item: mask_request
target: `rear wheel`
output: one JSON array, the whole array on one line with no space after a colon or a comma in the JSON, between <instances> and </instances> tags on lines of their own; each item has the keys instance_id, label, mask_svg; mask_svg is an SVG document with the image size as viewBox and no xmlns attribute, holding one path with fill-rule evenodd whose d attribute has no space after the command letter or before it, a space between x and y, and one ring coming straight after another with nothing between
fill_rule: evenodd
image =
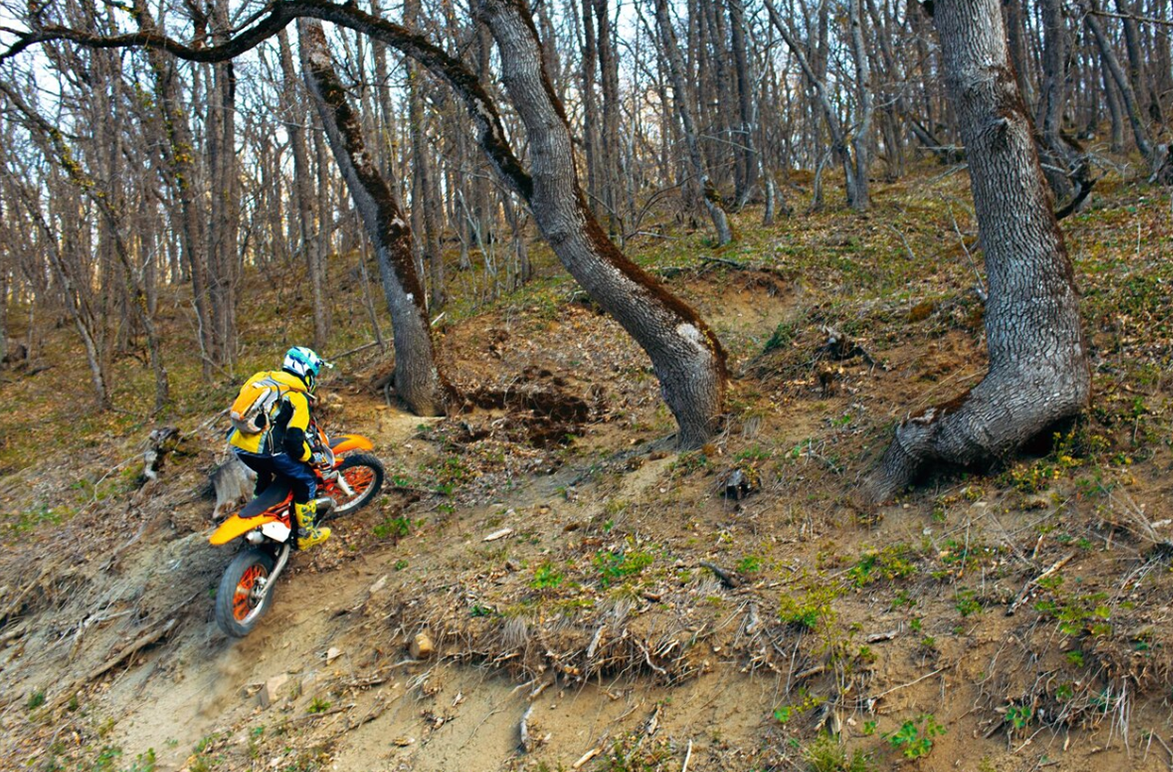
<instances>
[{"instance_id":1,"label":"rear wheel","mask_svg":"<svg viewBox=\"0 0 1173 772\"><path fill-rule=\"evenodd\" d=\"M263 590L274 568L274 559L268 552L258 549L249 549L237 554L224 573L218 588L215 603L215 618L218 625L228 636L239 638L245 636L254 628L262 615L266 612L272 601L272 593L263 596Z\"/></svg>"},{"instance_id":2,"label":"rear wheel","mask_svg":"<svg viewBox=\"0 0 1173 772\"><path fill-rule=\"evenodd\" d=\"M346 457L338 467L338 473L353 492L349 496L337 485L330 494L335 503L333 510L324 518L323 522L339 516L351 514L369 503L375 497L382 487L385 475L382 463L375 456L364 454L354 454Z\"/></svg>"}]
</instances>

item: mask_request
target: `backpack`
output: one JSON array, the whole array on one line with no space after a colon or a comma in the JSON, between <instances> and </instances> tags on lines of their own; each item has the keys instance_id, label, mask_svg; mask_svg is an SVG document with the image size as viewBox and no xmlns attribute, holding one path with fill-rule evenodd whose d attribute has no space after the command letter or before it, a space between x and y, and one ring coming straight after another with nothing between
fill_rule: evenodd
<instances>
[{"instance_id":1,"label":"backpack","mask_svg":"<svg viewBox=\"0 0 1173 772\"><path fill-rule=\"evenodd\" d=\"M283 385L271 377L266 376L246 383L230 409L230 419L234 428L243 435L253 436L267 431L284 395Z\"/></svg>"}]
</instances>

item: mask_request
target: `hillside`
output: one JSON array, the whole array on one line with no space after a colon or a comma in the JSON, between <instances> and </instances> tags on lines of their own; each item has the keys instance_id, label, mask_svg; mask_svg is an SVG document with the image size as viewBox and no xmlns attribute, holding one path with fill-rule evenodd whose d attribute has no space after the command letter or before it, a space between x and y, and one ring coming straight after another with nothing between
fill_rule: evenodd
<instances>
[{"instance_id":1,"label":"hillside","mask_svg":"<svg viewBox=\"0 0 1173 772\"><path fill-rule=\"evenodd\" d=\"M675 452L672 423L645 355L547 259L535 282L487 306L457 296L443 325L438 348L467 409L444 419L421 419L399 411L372 388L390 356L374 346L342 358L322 387L328 427L370 435L390 477L376 504L339 523L326 547L296 558L258 632L240 642L224 638L212 621L212 593L231 552L209 546L208 474L223 451L218 412L242 378L203 384L185 351L191 325L181 296L165 319L175 410L152 418L149 371L133 356L118 363L113 414L93 414L80 347L66 325L44 342L36 362L0 372L0 466L5 514L0 519L0 768L48 770L660 770L881 770L909 762L919 770L1167 769L1173 762L1169 717L1173 530L1170 435L1173 232L1170 192L1107 176L1085 209L1062 223L1080 286L1093 366L1094 404L1084 416L986 474L939 468L889 506L863 507L854 495L903 415L971 387L984 373L980 261L965 175L927 169L896 184L875 184L873 213L859 218L832 199L828 208L762 228L754 208L736 218L737 242L715 251L702 234L669 230L630 245L629 253L703 314L730 353L732 380L725 432L701 451ZM308 337L309 321L281 315L297 287L252 277L256 316L241 320L241 377ZM141 452L156 425L178 426L182 439L156 481L141 485ZM334 352L352 351L371 339L363 314L339 291ZM358 258L335 257L332 269L345 286ZM436 654L413 660L409 646L423 632Z\"/></svg>"}]
</instances>

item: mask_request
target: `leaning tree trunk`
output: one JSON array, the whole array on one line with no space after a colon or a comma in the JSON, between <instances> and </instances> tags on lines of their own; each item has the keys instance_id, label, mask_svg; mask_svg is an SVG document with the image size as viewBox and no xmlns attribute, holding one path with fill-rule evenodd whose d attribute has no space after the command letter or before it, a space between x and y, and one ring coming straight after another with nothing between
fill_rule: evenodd
<instances>
[{"instance_id":1,"label":"leaning tree trunk","mask_svg":"<svg viewBox=\"0 0 1173 772\"><path fill-rule=\"evenodd\" d=\"M326 131L332 151L376 250L393 327L395 354L394 386L397 393L417 415L439 415L443 413L445 400L443 381L436 365L427 317L424 292L414 266L411 232L392 191L376 168L373 156L366 151L359 116L351 109L336 73L321 23L302 20L298 23L300 47L308 86Z\"/></svg>"},{"instance_id":2,"label":"leaning tree trunk","mask_svg":"<svg viewBox=\"0 0 1173 772\"><path fill-rule=\"evenodd\" d=\"M718 193L709 176L700 149L698 137L690 103L690 90L687 83L684 65L668 13L667 0L656 0L656 15L665 56L673 86L677 111L681 121L691 163L699 185L704 203L714 225L718 246L732 242L732 233Z\"/></svg>"},{"instance_id":3,"label":"leaning tree trunk","mask_svg":"<svg viewBox=\"0 0 1173 772\"><path fill-rule=\"evenodd\" d=\"M1154 149L1144 122L1137 95L1133 92L1129 81L1120 64L1096 14L1098 10L1095 0L1086 0L1084 23L1091 32L1103 60L1118 88L1128 119L1133 131L1134 139L1138 149L1150 166L1154 166Z\"/></svg>"},{"instance_id":4,"label":"leaning tree trunk","mask_svg":"<svg viewBox=\"0 0 1173 772\"><path fill-rule=\"evenodd\" d=\"M483 0L480 6L500 49L503 81L527 133L532 164L532 193L527 196L536 222L552 248L574 278L637 340L651 358L665 400L678 422L682 447L696 447L709 439L717 429L726 386L725 354L719 342L693 309L665 291L612 244L587 205L575 169L571 134L564 110L556 98L543 71L540 45L524 0Z\"/></svg>"},{"instance_id":5,"label":"leaning tree trunk","mask_svg":"<svg viewBox=\"0 0 1173 772\"><path fill-rule=\"evenodd\" d=\"M885 500L909 483L919 469L933 460L970 466L1000 459L1056 421L1075 415L1088 403L1090 378L1073 271L1038 161L1029 120L1011 69L998 0L937 0L934 19L939 32L946 86L968 154L972 192L989 283L986 325L990 364L986 378L969 393L908 418L900 427L869 484L872 500Z\"/></svg>"}]
</instances>

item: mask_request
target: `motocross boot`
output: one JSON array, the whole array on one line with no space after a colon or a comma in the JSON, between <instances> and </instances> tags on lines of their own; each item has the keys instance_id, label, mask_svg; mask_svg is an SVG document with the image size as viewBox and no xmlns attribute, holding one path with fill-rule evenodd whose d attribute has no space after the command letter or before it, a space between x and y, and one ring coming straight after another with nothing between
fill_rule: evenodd
<instances>
[{"instance_id":1,"label":"motocross boot","mask_svg":"<svg viewBox=\"0 0 1173 772\"><path fill-rule=\"evenodd\" d=\"M294 513L298 526L298 538L297 545L299 550L306 550L323 542L330 537L331 529L324 527L318 527L314 524L316 515L318 511L318 500L312 500L306 504L294 503Z\"/></svg>"}]
</instances>

